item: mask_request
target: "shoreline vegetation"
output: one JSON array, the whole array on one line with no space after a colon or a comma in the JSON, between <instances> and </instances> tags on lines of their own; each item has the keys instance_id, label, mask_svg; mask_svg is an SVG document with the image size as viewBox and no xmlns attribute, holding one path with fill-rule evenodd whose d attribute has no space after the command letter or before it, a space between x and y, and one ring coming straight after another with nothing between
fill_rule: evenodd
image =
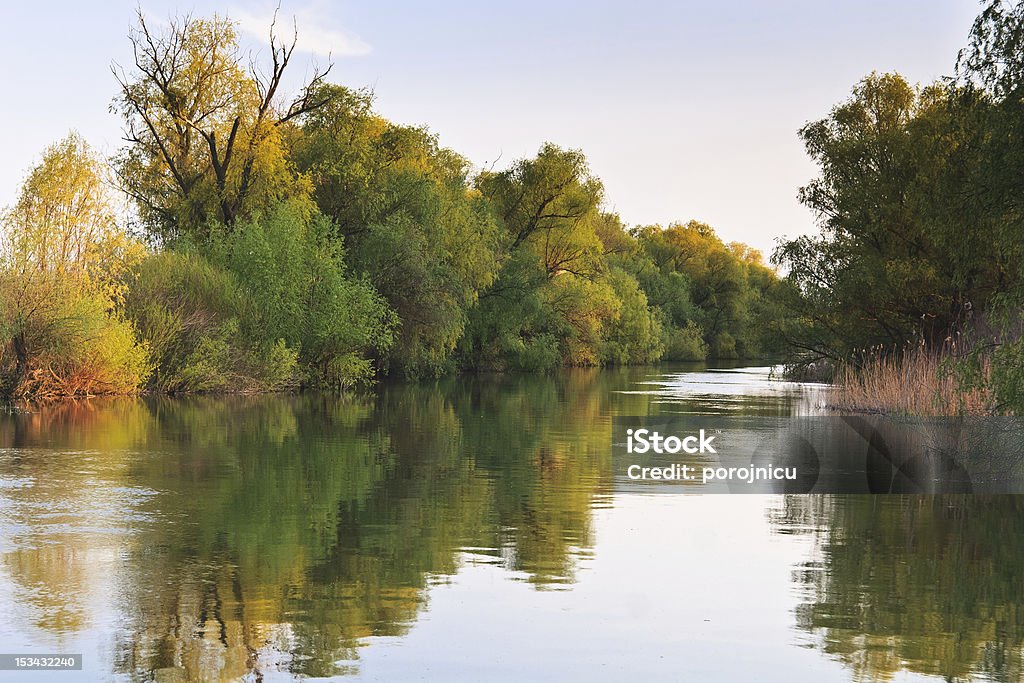
<instances>
[{"instance_id":1,"label":"shoreline vegetation","mask_svg":"<svg viewBox=\"0 0 1024 683\"><path fill-rule=\"evenodd\" d=\"M125 145L110 159L101 158L75 132L48 148L25 180L15 204L4 212L0 249L0 397L37 398L101 394L341 390L368 386L381 377L429 378L462 371L542 371L558 367L645 364L660 361L755 358L779 347L766 335L780 281L758 252L740 243L726 244L703 222L628 227L605 207L604 188L581 152L545 143L535 157L516 161L503 171L475 169L425 128L395 124L374 113L371 93L330 84L327 70L315 71L290 101L281 96L296 45L274 33L264 62L239 50L235 24L224 17L175 18L157 31L140 12L130 34L135 63L113 68L120 90L110 108L123 122Z\"/></svg>"},{"instance_id":2,"label":"shoreline vegetation","mask_svg":"<svg viewBox=\"0 0 1024 683\"><path fill-rule=\"evenodd\" d=\"M809 154L819 168L819 176L800 190L800 200L818 215L820 234L781 242L772 259L786 271L782 287L789 315L781 322L780 333L796 356L789 365L796 377L810 368L830 372L836 384L834 409L890 414L937 415L1020 414L1024 409L1024 186L1024 2L984 0L951 76L924 87L911 85L897 74L871 74L854 87L851 97L835 106L826 118L809 123L799 132Z\"/></svg>"},{"instance_id":3,"label":"shoreline vegetation","mask_svg":"<svg viewBox=\"0 0 1024 683\"><path fill-rule=\"evenodd\" d=\"M957 374L956 353L954 349L929 350L923 344L893 353L879 349L869 355L859 367L844 365L833 375L834 390L827 408L838 412L884 415L919 416L985 416L999 414L1001 410L991 386L991 362L985 358L978 376L985 381L966 384Z\"/></svg>"},{"instance_id":4,"label":"shoreline vegetation","mask_svg":"<svg viewBox=\"0 0 1024 683\"><path fill-rule=\"evenodd\" d=\"M460 372L544 371L564 367L786 357L789 377L835 381L836 409L901 414L1014 414L1024 409L1024 187L1024 3L985 0L950 78L914 86L897 74L869 74L824 119L810 122L798 132L819 173L798 195L818 219L820 234L780 240L769 264L748 245L725 242L704 222L630 227L607 207L604 189L582 152L545 143L534 157L515 161L503 170L478 169L423 127L399 125L374 113L372 93L329 83L330 68L312 71L290 100L283 96L297 36L285 41L273 31L263 62L239 49L235 24L225 17L180 17L152 30L141 12L130 35L135 62L114 67L112 113L123 122L125 145L111 158L102 158L75 132L48 148L3 216L0 232L0 398L42 398L104 394L342 390L369 386L384 376L419 380Z\"/></svg>"}]
</instances>

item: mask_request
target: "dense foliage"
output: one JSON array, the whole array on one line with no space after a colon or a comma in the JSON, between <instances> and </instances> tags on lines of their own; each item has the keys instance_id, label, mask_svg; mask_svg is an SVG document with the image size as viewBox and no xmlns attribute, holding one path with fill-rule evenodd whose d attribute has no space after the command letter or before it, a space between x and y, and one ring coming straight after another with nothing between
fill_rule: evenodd
<instances>
[{"instance_id":1,"label":"dense foliage","mask_svg":"<svg viewBox=\"0 0 1024 683\"><path fill-rule=\"evenodd\" d=\"M723 243L708 225L630 228L604 209L604 189L581 152L546 143L534 158L516 160L506 170L476 172L465 158L442 146L428 129L391 123L373 111L371 94L326 82L327 71L316 71L291 102L283 102L279 89L295 48L272 33L268 65L240 53L234 23L222 17L174 19L160 30L151 29L141 12L131 35L135 64L114 70L121 89L110 109L123 119L126 144L111 160L113 182L103 182L106 166L75 134L51 148L28 177L18 203L5 214L0 299L0 370L6 395L119 393L150 389L167 392L280 390L309 386L343 388L367 383L383 372L423 378L461 370L541 370L560 367L751 357L774 350L762 333L777 298L778 279L748 247ZM130 199L128 207L116 208L107 188L114 184Z\"/></svg>"},{"instance_id":2,"label":"dense foliage","mask_svg":"<svg viewBox=\"0 0 1024 683\"><path fill-rule=\"evenodd\" d=\"M126 393L136 391L151 373L146 343L138 341L132 325L118 309L124 294L123 278L142 256L141 248L117 229L113 203L102 178L100 162L79 136L73 134L46 150L40 164L28 175L15 205L4 213L0 247L0 394L19 396L43 396L82 393Z\"/></svg>"},{"instance_id":3,"label":"dense foliage","mask_svg":"<svg viewBox=\"0 0 1024 683\"><path fill-rule=\"evenodd\" d=\"M24 395L137 391L256 391L310 386L349 387L388 372L416 378L463 370L542 370L558 367L757 357L787 349L798 363L859 361L910 346L954 352L959 381L994 393L1002 410L1023 407L1024 347L1019 314L1024 298L1020 159L1024 158L1024 3L986 1L951 79L915 87L897 74L870 74L824 118L807 124L799 134L821 173L800 191L801 201L818 215L821 233L781 242L772 259L786 274L781 281L749 246L724 243L710 226L697 222L631 227L605 209L604 187L581 152L545 143L535 157L515 161L503 170L478 171L426 129L389 122L374 111L371 94L328 83L317 70L289 103L278 92L295 48L272 35L267 66L240 53L233 23L223 17L177 19L152 32L141 14L131 35L135 65L116 71L121 90L111 107L124 121L126 144L109 165L131 207L119 209L106 178L106 165L74 134L47 150L4 219L0 301L0 377L5 394Z\"/></svg>"},{"instance_id":4,"label":"dense foliage","mask_svg":"<svg viewBox=\"0 0 1024 683\"><path fill-rule=\"evenodd\" d=\"M788 273L780 290L788 311L775 326L803 362L862 360L913 346L948 356L947 366L968 386L994 390L1000 411L1024 410L1024 346L1020 314L1024 300L1024 224L1021 211L1024 114L1024 4L987 0L971 31L970 42L959 58L956 77L924 87L914 87L897 74L871 74L856 85L850 98L800 132L808 152L820 169L820 176L801 190L800 199L820 217L821 234L783 242L772 257Z\"/></svg>"}]
</instances>

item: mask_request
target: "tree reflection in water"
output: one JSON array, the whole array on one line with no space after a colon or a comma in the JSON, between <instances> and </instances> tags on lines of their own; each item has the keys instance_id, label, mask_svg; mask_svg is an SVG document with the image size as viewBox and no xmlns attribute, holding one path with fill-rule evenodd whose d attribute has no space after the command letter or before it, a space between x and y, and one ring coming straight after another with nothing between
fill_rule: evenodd
<instances>
[{"instance_id":1,"label":"tree reflection in water","mask_svg":"<svg viewBox=\"0 0 1024 683\"><path fill-rule=\"evenodd\" d=\"M797 626L809 634L816 645L851 668L857 681L889 681L902 669L951 681L973 680L1014 681L1023 680L1024 613L1024 496L789 496L773 515L775 529L785 533L813 533L816 537L816 557L794 574L806 600L797 611Z\"/></svg>"},{"instance_id":2,"label":"tree reflection in water","mask_svg":"<svg viewBox=\"0 0 1024 683\"><path fill-rule=\"evenodd\" d=\"M3 548L3 563L39 627L58 636L87 628L86 592L99 586L114 592L123 614L116 633L115 671L140 680L233 679L273 667L312 677L351 671L368 637L404 634L423 607L430 583L455 572L469 553L545 590L574 582L578 563L591 544L591 507L611 495L608 373L580 370L551 377L466 379L420 385L387 387L370 397L278 396L68 402L0 417L0 448L11 448L0 461L4 478L35 483L5 492L16 512L17 541ZM646 397L637 397L637 412L647 412ZM68 519L55 521L55 509Z\"/></svg>"}]
</instances>

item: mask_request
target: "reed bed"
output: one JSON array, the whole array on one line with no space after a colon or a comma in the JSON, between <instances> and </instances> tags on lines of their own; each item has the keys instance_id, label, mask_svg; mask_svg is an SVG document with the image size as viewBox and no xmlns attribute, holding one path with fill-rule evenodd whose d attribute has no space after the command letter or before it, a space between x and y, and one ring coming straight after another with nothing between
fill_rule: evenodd
<instances>
[{"instance_id":1,"label":"reed bed","mask_svg":"<svg viewBox=\"0 0 1024 683\"><path fill-rule=\"evenodd\" d=\"M850 363L839 368L834 382L835 387L829 407L835 410L847 412L893 415L932 416L991 415L997 412L995 398L991 390L987 388L990 365L986 358L981 360L981 386L963 386L953 370L956 354L953 348L930 350L922 346L914 346L895 353L880 349L870 354L858 365Z\"/></svg>"}]
</instances>

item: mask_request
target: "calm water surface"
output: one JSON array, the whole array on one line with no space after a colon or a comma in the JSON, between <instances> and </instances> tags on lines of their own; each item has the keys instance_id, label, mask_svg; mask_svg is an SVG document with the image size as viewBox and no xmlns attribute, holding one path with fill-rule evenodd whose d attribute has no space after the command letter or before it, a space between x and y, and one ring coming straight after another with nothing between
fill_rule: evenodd
<instances>
[{"instance_id":1,"label":"calm water surface","mask_svg":"<svg viewBox=\"0 0 1024 683\"><path fill-rule=\"evenodd\" d=\"M1019 497L652 495L612 491L611 416L669 413L812 414L823 403L823 387L770 381L767 367L714 370L667 367L561 373L550 377L464 377L431 384L386 386L366 398L254 397L80 401L0 415L0 652L82 652L85 672L4 674L4 680L273 681L312 678L383 680L1019 681L1024 633L1024 506Z\"/></svg>"}]
</instances>

